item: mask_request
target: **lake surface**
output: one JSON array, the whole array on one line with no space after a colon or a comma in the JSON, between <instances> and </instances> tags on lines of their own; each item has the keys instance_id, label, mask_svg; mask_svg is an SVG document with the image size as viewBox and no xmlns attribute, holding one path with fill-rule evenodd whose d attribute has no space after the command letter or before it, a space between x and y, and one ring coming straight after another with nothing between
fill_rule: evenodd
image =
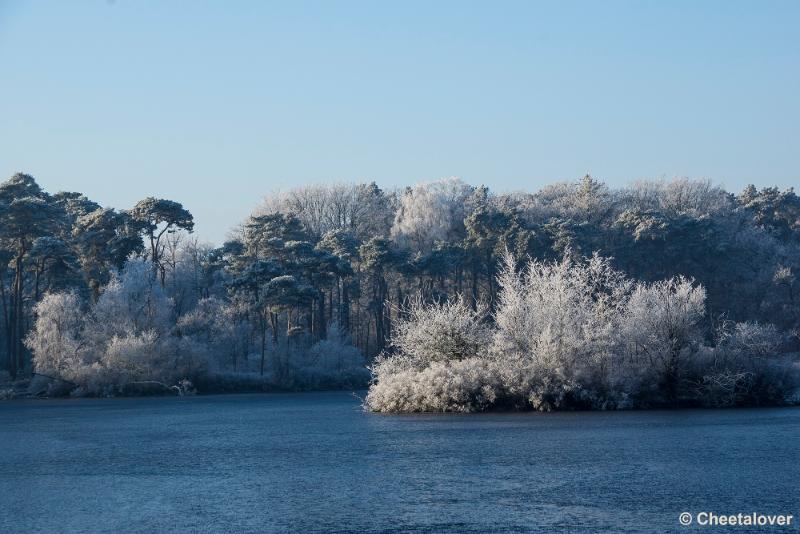
<instances>
[{"instance_id":1,"label":"lake surface","mask_svg":"<svg viewBox=\"0 0 800 534\"><path fill-rule=\"evenodd\" d=\"M349 393L307 393L164 398L16 401L0 403L0 532L143 532L166 531L217 532L284 532L379 531L391 532L584 531L718 531L722 529L678 526L679 512L800 514L800 409L707 410L589 413L388 416L362 413L359 400Z\"/></svg>"}]
</instances>

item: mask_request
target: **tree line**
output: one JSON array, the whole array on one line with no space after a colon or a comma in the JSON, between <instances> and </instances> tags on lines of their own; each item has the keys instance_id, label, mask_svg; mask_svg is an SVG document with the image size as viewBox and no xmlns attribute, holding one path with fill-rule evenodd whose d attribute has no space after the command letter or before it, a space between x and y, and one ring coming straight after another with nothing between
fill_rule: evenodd
<instances>
[{"instance_id":1,"label":"tree line","mask_svg":"<svg viewBox=\"0 0 800 534\"><path fill-rule=\"evenodd\" d=\"M125 211L102 207L79 193L46 193L28 175L18 174L0 185L0 288L3 362L12 378L46 370L95 391L106 380L142 382L155 375L172 382L187 372L195 382L214 381L236 387L242 380L288 386L332 384L344 376L349 382L365 379L361 370L379 354L393 351L392 338L407 323L412 303L441 303L460 299L471 311L485 310L485 321L494 325L503 293L501 282L506 252L518 261L562 262L600 254L616 270L646 284L682 276L705 288L702 331L708 342L725 322L771 324L782 336L776 351L795 352L800 319L794 278L800 262L800 201L794 191L750 186L736 195L703 180L641 181L615 190L591 177L550 185L535 192L498 193L452 178L386 191L371 183L304 186L269 194L259 208L229 233L229 239L217 247L194 239L192 214L178 202L148 197ZM127 327L101 334L106 311L114 308ZM84 322L67 326L58 313L75 306ZM198 365L178 364L177 354L195 354ZM62 362L66 341L74 344L70 362ZM126 300L140 305L121 310Z\"/></svg>"}]
</instances>

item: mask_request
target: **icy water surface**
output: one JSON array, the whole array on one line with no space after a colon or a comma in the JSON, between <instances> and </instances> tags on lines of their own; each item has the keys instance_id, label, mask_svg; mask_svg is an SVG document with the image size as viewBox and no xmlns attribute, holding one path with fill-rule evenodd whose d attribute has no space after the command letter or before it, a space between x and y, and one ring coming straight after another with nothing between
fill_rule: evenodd
<instances>
[{"instance_id":1,"label":"icy water surface","mask_svg":"<svg viewBox=\"0 0 800 534\"><path fill-rule=\"evenodd\" d=\"M382 531L390 532L603 531L722 531L718 529L679 526L678 513L704 511L800 514L800 409L713 410L589 413L389 416L362 413L358 399L347 393L313 393L129 399L21 401L0 403L0 532L279 532Z\"/></svg>"}]
</instances>

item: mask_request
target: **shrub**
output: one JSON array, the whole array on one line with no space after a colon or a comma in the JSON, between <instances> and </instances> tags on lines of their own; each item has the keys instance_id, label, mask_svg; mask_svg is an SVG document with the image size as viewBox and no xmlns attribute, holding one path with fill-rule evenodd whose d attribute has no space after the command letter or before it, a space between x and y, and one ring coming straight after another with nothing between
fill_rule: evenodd
<instances>
[{"instance_id":1,"label":"shrub","mask_svg":"<svg viewBox=\"0 0 800 534\"><path fill-rule=\"evenodd\" d=\"M503 394L503 385L496 365L487 359L475 357L452 361L434 361L420 370L416 365L408 365L408 360L401 357L383 357L378 359L372 369L375 380L365 400L365 405L369 410L377 412L469 412L482 410L496 403Z\"/></svg>"},{"instance_id":2,"label":"shrub","mask_svg":"<svg viewBox=\"0 0 800 534\"><path fill-rule=\"evenodd\" d=\"M343 386L362 387L369 382L369 373L362 354L336 324L332 324L328 328L327 338L319 341L306 350L298 350L288 358L289 366L288 374L292 385L305 389L312 388L339 387Z\"/></svg>"},{"instance_id":3,"label":"shrub","mask_svg":"<svg viewBox=\"0 0 800 534\"><path fill-rule=\"evenodd\" d=\"M788 401L799 383L797 366L786 356L780 357L779 347L784 339L773 325L764 325L752 322L734 323L725 321L717 331L717 343L714 348L706 350L705 365L696 372L697 396L705 406L718 406L776 404Z\"/></svg>"},{"instance_id":4,"label":"shrub","mask_svg":"<svg viewBox=\"0 0 800 534\"><path fill-rule=\"evenodd\" d=\"M425 304L417 298L397 325L390 352L382 354L372 366L372 383L364 404L367 409L380 412L451 411L464 412L492 409L610 409L660 405L703 405L774 404L788 401L798 384L798 366L792 361L776 357L781 339L774 327L748 323L728 324L713 347L704 345L705 289L682 277L651 283L633 283L597 254L587 260L572 260L568 252L560 263L528 262L521 270L508 254L498 279L500 290L493 326L486 323L483 310L471 310L461 299Z\"/></svg>"},{"instance_id":5,"label":"shrub","mask_svg":"<svg viewBox=\"0 0 800 534\"><path fill-rule=\"evenodd\" d=\"M85 364L89 351L83 339L85 326L85 317L80 310L80 301L74 292L46 294L35 308L37 319L33 328L26 340L26 344L33 352L33 364L38 372L72 380L76 378L76 371Z\"/></svg>"},{"instance_id":6,"label":"shrub","mask_svg":"<svg viewBox=\"0 0 800 534\"><path fill-rule=\"evenodd\" d=\"M568 251L561 262L547 263L532 260L520 270L511 256L506 253L504 266L498 277L500 290L498 307L494 315L496 326L493 342L492 351L510 375L507 380L519 383L518 376L534 374L542 384L568 383L580 376L584 382L607 383L617 342L615 335L618 327L620 312L627 300L631 285L622 274L612 269L609 260L596 255L585 261L572 260Z\"/></svg>"},{"instance_id":7,"label":"shrub","mask_svg":"<svg viewBox=\"0 0 800 534\"><path fill-rule=\"evenodd\" d=\"M171 332L172 303L154 279L149 264L132 260L119 275L114 277L96 303L87 313L82 313L79 298L73 293L47 294L37 306L37 321L25 343L33 351L35 371L74 383L77 394L112 395L126 390L131 384L154 383L163 390L177 384L184 379L194 380L207 371L208 354L205 347L189 338L175 337Z\"/></svg>"},{"instance_id":8,"label":"shrub","mask_svg":"<svg viewBox=\"0 0 800 534\"><path fill-rule=\"evenodd\" d=\"M391 349L406 356L423 367L434 361L444 362L475 357L485 357L488 353L491 331L485 322L486 308L482 305L473 310L460 296L451 300L427 304L418 296L411 300L401 315L406 317L398 323L392 339Z\"/></svg>"},{"instance_id":9,"label":"shrub","mask_svg":"<svg viewBox=\"0 0 800 534\"><path fill-rule=\"evenodd\" d=\"M705 315L705 291L703 287L694 285L692 281L682 277L649 284L638 283L621 313L619 333L620 345L625 348L623 374L623 381L641 383L656 382L658 386L654 397L643 391L644 396L657 403L665 402L672 403L687 395L685 379L687 367L696 354L702 339L702 321Z\"/></svg>"}]
</instances>

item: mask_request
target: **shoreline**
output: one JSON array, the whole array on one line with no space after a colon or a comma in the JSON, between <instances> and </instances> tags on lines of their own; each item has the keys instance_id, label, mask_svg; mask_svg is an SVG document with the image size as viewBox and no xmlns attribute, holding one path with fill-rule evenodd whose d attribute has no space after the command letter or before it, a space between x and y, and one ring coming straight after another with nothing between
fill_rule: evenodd
<instances>
[{"instance_id":1,"label":"shoreline","mask_svg":"<svg viewBox=\"0 0 800 534\"><path fill-rule=\"evenodd\" d=\"M466 416L512 414L616 413L625 412L670 412L722 410L726 411L737 410L755 410L779 408L800 408L800 402L793 401L777 404L749 404L725 406L680 405L670 406L663 405L646 407L635 407L604 409L560 409L546 410L524 409L497 409L469 411L374 411L367 409L361 409L365 413L381 416L429 416L452 415ZM9 398L0 398L0 404L24 401L69 401L92 400L132 400L176 398L193 398L234 397L273 395L292 395L347 394L356 398L362 405L369 388L343 388L303 389L279 388L267 390L203 391L186 394L160 394L156 393L135 395L91 396L74 396L70 395L54 396L21 395ZM1 384L0 391L8 384Z\"/></svg>"}]
</instances>

